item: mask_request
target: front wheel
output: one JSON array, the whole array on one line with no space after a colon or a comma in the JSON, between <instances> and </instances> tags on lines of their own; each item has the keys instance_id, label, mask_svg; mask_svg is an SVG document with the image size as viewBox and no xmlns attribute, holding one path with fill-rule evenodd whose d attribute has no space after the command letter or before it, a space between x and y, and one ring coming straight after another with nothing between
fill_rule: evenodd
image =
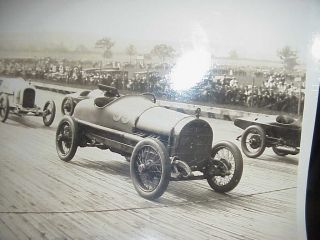
<instances>
[{"instance_id":1,"label":"front wheel","mask_svg":"<svg viewBox=\"0 0 320 240\"><path fill-rule=\"evenodd\" d=\"M56 111L56 107L54 102L55 101L51 100L45 103L43 110L43 122L45 126L49 126L53 123L55 116Z\"/></svg>"},{"instance_id":2,"label":"front wheel","mask_svg":"<svg viewBox=\"0 0 320 240\"><path fill-rule=\"evenodd\" d=\"M60 122L57 128L56 135L56 148L58 155L60 159L67 162L71 160L74 156L76 152L78 145L79 140L78 133L78 125L76 121L71 117L69 116L65 116Z\"/></svg>"},{"instance_id":3,"label":"front wheel","mask_svg":"<svg viewBox=\"0 0 320 240\"><path fill-rule=\"evenodd\" d=\"M262 127L256 125L252 125L245 129L245 130L242 135L241 140L241 146L243 153L247 156L251 158L255 158L260 156L264 151L266 147L266 136L265 132Z\"/></svg>"},{"instance_id":4,"label":"front wheel","mask_svg":"<svg viewBox=\"0 0 320 240\"><path fill-rule=\"evenodd\" d=\"M211 158L209 162L208 170L209 174L207 180L211 188L218 192L226 192L230 191L235 188L238 184L241 178L243 170L243 159L240 151L238 147L234 143L227 141L223 141L218 143L213 146L211 154ZM210 174L211 170L214 174Z\"/></svg>"},{"instance_id":5,"label":"front wheel","mask_svg":"<svg viewBox=\"0 0 320 240\"><path fill-rule=\"evenodd\" d=\"M0 101L0 116L1 122L5 122L7 120L10 108L9 107L9 101L8 96L4 94L5 95L1 96Z\"/></svg>"},{"instance_id":6,"label":"front wheel","mask_svg":"<svg viewBox=\"0 0 320 240\"><path fill-rule=\"evenodd\" d=\"M156 139L146 138L138 143L135 147L131 157L130 164L130 172L133 184L138 194L145 198L150 200L158 198L165 192L168 186L170 180L171 170L171 165L169 156L167 151L163 143Z\"/></svg>"}]
</instances>

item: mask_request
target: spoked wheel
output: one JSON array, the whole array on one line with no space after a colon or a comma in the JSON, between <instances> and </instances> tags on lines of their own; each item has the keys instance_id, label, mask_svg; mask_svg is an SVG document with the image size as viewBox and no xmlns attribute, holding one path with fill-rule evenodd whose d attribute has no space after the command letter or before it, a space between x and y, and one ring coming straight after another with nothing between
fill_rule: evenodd
<instances>
[{"instance_id":1,"label":"spoked wheel","mask_svg":"<svg viewBox=\"0 0 320 240\"><path fill-rule=\"evenodd\" d=\"M61 107L61 111L63 115L69 115L71 116L73 114L75 105L72 98L71 97L67 97L63 99Z\"/></svg>"},{"instance_id":2,"label":"spoked wheel","mask_svg":"<svg viewBox=\"0 0 320 240\"><path fill-rule=\"evenodd\" d=\"M0 97L0 116L1 122L5 122L7 120L10 108L9 110L9 100L7 95L4 95Z\"/></svg>"},{"instance_id":3,"label":"spoked wheel","mask_svg":"<svg viewBox=\"0 0 320 240\"><path fill-rule=\"evenodd\" d=\"M45 103L43 110L43 122L45 126L49 126L53 123L55 116L56 111L56 107L54 101L50 100Z\"/></svg>"},{"instance_id":4,"label":"spoked wheel","mask_svg":"<svg viewBox=\"0 0 320 240\"><path fill-rule=\"evenodd\" d=\"M288 155L288 152L278 149L277 146L273 146L272 148L275 154L277 154L279 156L284 156Z\"/></svg>"},{"instance_id":5,"label":"spoked wheel","mask_svg":"<svg viewBox=\"0 0 320 240\"><path fill-rule=\"evenodd\" d=\"M254 125L247 128L242 135L241 140L241 144L242 150L247 157L254 158L259 156L264 152L266 145L266 135L264 130L259 126Z\"/></svg>"},{"instance_id":6,"label":"spoked wheel","mask_svg":"<svg viewBox=\"0 0 320 240\"><path fill-rule=\"evenodd\" d=\"M230 191L235 188L238 184L241 178L243 170L243 161L241 153L238 147L234 144L225 140L214 145L211 154L211 158L208 167L208 171L209 176L207 178L208 183L212 189L218 192L226 192Z\"/></svg>"},{"instance_id":7,"label":"spoked wheel","mask_svg":"<svg viewBox=\"0 0 320 240\"><path fill-rule=\"evenodd\" d=\"M70 161L74 156L76 152L78 145L78 124L71 117L67 116L60 121L56 133L56 148L59 158L64 161Z\"/></svg>"},{"instance_id":8,"label":"spoked wheel","mask_svg":"<svg viewBox=\"0 0 320 240\"><path fill-rule=\"evenodd\" d=\"M169 183L171 172L171 166L169 157L166 149L162 142L156 139L147 138L139 142L135 147L131 157L130 166L130 171L133 184L138 193L143 197L150 200L158 198L165 192Z\"/></svg>"}]
</instances>

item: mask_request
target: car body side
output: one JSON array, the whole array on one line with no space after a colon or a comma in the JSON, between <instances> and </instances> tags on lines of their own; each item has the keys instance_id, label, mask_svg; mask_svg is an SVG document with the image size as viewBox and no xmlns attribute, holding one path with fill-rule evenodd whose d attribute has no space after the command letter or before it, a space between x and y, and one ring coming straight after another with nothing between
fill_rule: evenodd
<instances>
[{"instance_id":1,"label":"car body side","mask_svg":"<svg viewBox=\"0 0 320 240\"><path fill-rule=\"evenodd\" d=\"M301 123L300 119L296 119L289 123L282 123L278 121L279 116L273 115L268 116L247 117L235 119L234 124L240 128L245 129L249 127L254 125L259 126L264 130L267 136L275 138L284 139L286 140L287 145L294 147L299 147L300 145L301 127Z\"/></svg>"},{"instance_id":2,"label":"car body side","mask_svg":"<svg viewBox=\"0 0 320 240\"><path fill-rule=\"evenodd\" d=\"M131 135L143 138L150 136L157 138L163 142L167 148L170 156L174 156L187 162L197 168L210 158L213 136L213 132L209 124L204 120L185 114L161 107L142 96L131 95L119 97L102 107L97 106L95 103L99 98L83 100L76 107L73 116L76 121L85 126L86 131L93 133L94 129L102 127L106 129L112 129L120 132L127 133L121 141L133 146L127 150L129 154L137 142L128 142L126 138ZM87 130L89 125L91 130Z\"/></svg>"}]
</instances>

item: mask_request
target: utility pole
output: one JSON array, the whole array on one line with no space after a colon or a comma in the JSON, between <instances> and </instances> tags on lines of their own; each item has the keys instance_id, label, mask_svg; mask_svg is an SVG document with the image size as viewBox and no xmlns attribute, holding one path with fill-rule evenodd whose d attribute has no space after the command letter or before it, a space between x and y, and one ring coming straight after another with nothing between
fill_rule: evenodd
<instances>
[{"instance_id":1,"label":"utility pole","mask_svg":"<svg viewBox=\"0 0 320 240\"><path fill-rule=\"evenodd\" d=\"M301 91L302 85L302 81L301 77L298 77L294 80L297 82L299 82L299 91L298 102L297 113L299 117L301 113L301 95L302 97Z\"/></svg>"},{"instance_id":2,"label":"utility pole","mask_svg":"<svg viewBox=\"0 0 320 240\"><path fill-rule=\"evenodd\" d=\"M252 86L251 99L251 103L250 104L252 109L253 105L254 88L255 80L255 79L253 76L252 81Z\"/></svg>"}]
</instances>

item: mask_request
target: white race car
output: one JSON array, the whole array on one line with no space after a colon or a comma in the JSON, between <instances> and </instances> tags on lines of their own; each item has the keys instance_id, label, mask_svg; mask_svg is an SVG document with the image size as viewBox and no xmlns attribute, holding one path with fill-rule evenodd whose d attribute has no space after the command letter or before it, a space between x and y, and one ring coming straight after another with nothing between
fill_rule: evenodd
<instances>
[{"instance_id":1,"label":"white race car","mask_svg":"<svg viewBox=\"0 0 320 240\"><path fill-rule=\"evenodd\" d=\"M21 78L14 78L0 77L0 119L3 123L8 119L9 112L20 116L25 115L38 116L42 116L43 120L45 126L50 126L54 120L55 116L56 109L54 101L51 100L46 102L42 110L41 108L35 105L35 101L36 91L35 87L28 82Z\"/></svg>"}]
</instances>

